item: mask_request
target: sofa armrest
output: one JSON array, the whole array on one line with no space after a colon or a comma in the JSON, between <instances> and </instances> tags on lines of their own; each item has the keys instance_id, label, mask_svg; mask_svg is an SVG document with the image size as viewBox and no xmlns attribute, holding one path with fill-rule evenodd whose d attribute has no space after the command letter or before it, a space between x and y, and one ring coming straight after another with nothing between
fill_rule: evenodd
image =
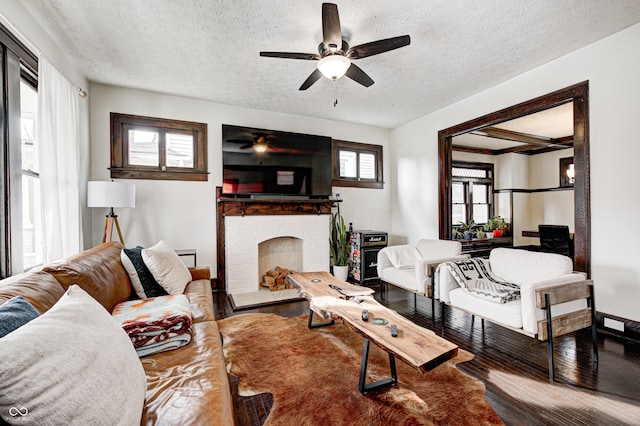
<instances>
[{"instance_id":1,"label":"sofa armrest","mask_svg":"<svg viewBox=\"0 0 640 426\"><path fill-rule=\"evenodd\" d=\"M537 322L545 319L545 310L537 307L536 291L543 288L563 286L567 284L584 281L584 275L575 273L562 275L551 279L541 281L524 283L521 286L521 296L523 323L523 330L533 334L537 334L538 330ZM575 303L571 301L554 305L554 307L563 313L584 309L587 304L584 298L584 302L577 306L567 308L567 304ZM555 316L557 314L551 313Z\"/></svg>"},{"instance_id":2,"label":"sofa armrest","mask_svg":"<svg viewBox=\"0 0 640 426\"><path fill-rule=\"evenodd\" d=\"M437 288L435 291L435 295L441 302L448 303L450 302L449 293L453 290L460 288L460 286L454 277L449 267L446 263L441 263L438 267L438 271L436 275L435 284Z\"/></svg>"},{"instance_id":3,"label":"sofa armrest","mask_svg":"<svg viewBox=\"0 0 640 426\"><path fill-rule=\"evenodd\" d=\"M385 247L378 252L377 257L377 271L378 277L383 277L383 270L388 267L391 267L392 265L390 261L387 253L388 251L388 247Z\"/></svg>"},{"instance_id":4,"label":"sofa armrest","mask_svg":"<svg viewBox=\"0 0 640 426\"><path fill-rule=\"evenodd\" d=\"M434 269L440 264L445 262L452 261L462 260L470 258L470 255L466 254L460 254L462 255L451 256L442 258L432 259L427 259L423 262L425 263L426 275L431 276L430 270L432 266Z\"/></svg>"},{"instance_id":5,"label":"sofa armrest","mask_svg":"<svg viewBox=\"0 0 640 426\"><path fill-rule=\"evenodd\" d=\"M192 280L202 280L202 279L210 281L211 277L210 269L207 265L207 267L190 267L188 268L191 274L192 278Z\"/></svg>"},{"instance_id":6,"label":"sofa armrest","mask_svg":"<svg viewBox=\"0 0 640 426\"><path fill-rule=\"evenodd\" d=\"M416 261L414 269L415 274L415 278L417 285L417 292L425 295L429 298L429 294L427 292L427 288L430 284L430 279L427 273L427 264L425 260Z\"/></svg>"}]
</instances>

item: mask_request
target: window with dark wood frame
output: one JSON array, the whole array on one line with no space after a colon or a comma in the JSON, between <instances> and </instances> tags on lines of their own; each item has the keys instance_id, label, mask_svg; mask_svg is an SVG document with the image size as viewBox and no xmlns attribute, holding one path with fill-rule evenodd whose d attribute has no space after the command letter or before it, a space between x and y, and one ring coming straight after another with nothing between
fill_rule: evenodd
<instances>
[{"instance_id":1,"label":"window with dark wood frame","mask_svg":"<svg viewBox=\"0 0 640 426\"><path fill-rule=\"evenodd\" d=\"M207 123L202 123L120 114L111 112L111 178L208 181L207 160Z\"/></svg>"},{"instance_id":2,"label":"window with dark wood frame","mask_svg":"<svg viewBox=\"0 0 640 426\"><path fill-rule=\"evenodd\" d=\"M454 217L459 216L457 221L452 216L452 222L454 226L459 225L460 220L468 224L473 219L477 225L485 224L494 214L493 192L494 182L494 165L489 163L469 162L453 160L452 179L453 191L456 192L456 185L460 186L458 197L454 193L452 196L452 214Z\"/></svg>"},{"instance_id":3,"label":"window with dark wood frame","mask_svg":"<svg viewBox=\"0 0 640 426\"><path fill-rule=\"evenodd\" d=\"M382 189L384 184L383 179L383 147L379 145L361 143L338 140L332 140L333 184L335 186L369 188ZM350 172L345 169L351 169Z\"/></svg>"}]
</instances>

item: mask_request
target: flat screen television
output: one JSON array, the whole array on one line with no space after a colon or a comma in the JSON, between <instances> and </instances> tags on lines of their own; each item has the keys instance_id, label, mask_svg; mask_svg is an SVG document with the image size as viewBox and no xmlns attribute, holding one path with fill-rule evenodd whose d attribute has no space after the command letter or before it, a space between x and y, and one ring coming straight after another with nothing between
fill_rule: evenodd
<instances>
[{"instance_id":1,"label":"flat screen television","mask_svg":"<svg viewBox=\"0 0 640 426\"><path fill-rule=\"evenodd\" d=\"M223 171L222 195L246 196L273 196L313 198L328 198L332 192L332 169L331 138L327 137L222 124Z\"/></svg>"}]
</instances>

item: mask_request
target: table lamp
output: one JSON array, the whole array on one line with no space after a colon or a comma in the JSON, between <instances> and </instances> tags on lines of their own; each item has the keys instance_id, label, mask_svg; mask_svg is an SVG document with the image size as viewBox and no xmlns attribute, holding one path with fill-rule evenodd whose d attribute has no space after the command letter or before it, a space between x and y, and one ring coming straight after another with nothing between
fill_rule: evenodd
<instances>
[{"instance_id":1,"label":"table lamp","mask_svg":"<svg viewBox=\"0 0 640 426\"><path fill-rule=\"evenodd\" d=\"M124 246L124 242L118 220L118 216L114 212L114 208L135 208L135 185L131 184L109 181L88 181L88 207L93 208L110 208L109 214L106 215L106 219L102 242L112 241L112 234L114 223L121 242Z\"/></svg>"}]
</instances>

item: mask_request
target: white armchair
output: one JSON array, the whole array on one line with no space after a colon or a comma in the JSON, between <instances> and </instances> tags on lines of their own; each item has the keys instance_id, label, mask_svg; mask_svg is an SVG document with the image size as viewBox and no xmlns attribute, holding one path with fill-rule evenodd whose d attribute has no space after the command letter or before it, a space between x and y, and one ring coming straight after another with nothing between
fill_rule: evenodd
<instances>
[{"instance_id":1,"label":"white armchair","mask_svg":"<svg viewBox=\"0 0 640 426\"><path fill-rule=\"evenodd\" d=\"M554 380L553 361L553 340L547 336L557 336L588 327L592 328L594 363L597 367L597 347L595 323L595 307L593 299L593 283L582 273L572 271L573 265L571 259L562 255L505 248L497 248L491 251L488 262L480 264L477 269L471 262L460 270L450 263L442 263L436 274L439 299L442 306L449 305L520 333L549 343L549 378ZM518 285L520 298L503 303L499 303L487 296L486 285L482 285L482 291L471 291L460 285L459 281L467 281L465 285L480 288L474 275L476 270L487 270L501 280ZM477 272L485 277L487 272ZM444 327L445 314L442 318Z\"/></svg>"},{"instance_id":2,"label":"white armchair","mask_svg":"<svg viewBox=\"0 0 640 426\"><path fill-rule=\"evenodd\" d=\"M443 240L421 239L414 245L399 245L386 247L378 252L377 269L379 278L385 283L391 284L430 298L434 299L432 280L432 273L436 266L443 262L468 258L470 256L461 254L462 247L460 242ZM438 296L436 290L435 299Z\"/></svg>"}]
</instances>

